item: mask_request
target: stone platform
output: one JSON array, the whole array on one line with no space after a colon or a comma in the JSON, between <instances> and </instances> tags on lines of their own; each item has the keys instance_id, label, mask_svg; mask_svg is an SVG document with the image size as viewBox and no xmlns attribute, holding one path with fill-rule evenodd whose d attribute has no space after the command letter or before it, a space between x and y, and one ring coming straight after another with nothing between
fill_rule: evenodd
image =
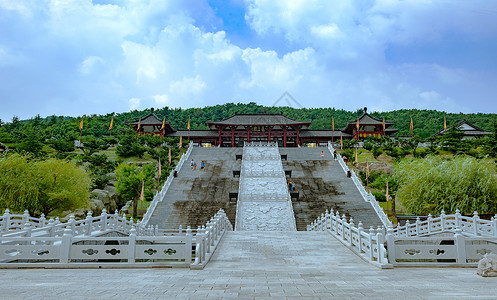
<instances>
[{"instance_id":1,"label":"stone platform","mask_svg":"<svg viewBox=\"0 0 497 300\"><path fill-rule=\"evenodd\" d=\"M319 232L228 232L222 240L211 261L204 270L176 269L65 269L48 270L38 269L0 270L1 286L0 299L495 299L497 294L497 278L483 278L475 274L477 269L443 268L401 268L382 270L372 266L342 247L340 243L327 233Z\"/></svg>"}]
</instances>

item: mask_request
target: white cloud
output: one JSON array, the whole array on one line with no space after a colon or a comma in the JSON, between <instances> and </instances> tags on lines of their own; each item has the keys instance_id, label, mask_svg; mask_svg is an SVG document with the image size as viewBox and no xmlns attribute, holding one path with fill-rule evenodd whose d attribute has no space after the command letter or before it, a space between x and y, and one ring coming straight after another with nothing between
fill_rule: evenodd
<instances>
[{"instance_id":1,"label":"white cloud","mask_svg":"<svg viewBox=\"0 0 497 300\"><path fill-rule=\"evenodd\" d=\"M132 98L128 100L129 108L129 110L135 110L140 109L141 103L141 99L139 98Z\"/></svg>"},{"instance_id":2,"label":"white cloud","mask_svg":"<svg viewBox=\"0 0 497 300\"><path fill-rule=\"evenodd\" d=\"M95 56L89 56L80 64L79 69L80 73L87 75L91 74L98 66L104 63L104 61L101 57Z\"/></svg>"},{"instance_id":3,"label":"white cloud","mask_svg":"<svg viewBox=\"0 0 497 300\"><path fill-rule=\"evenodd\" d=\"M459 43L474 41L489 44L497 37L496 5L484 0L467 1L389 0L354 1L332 0L246 0L246 20L252 31L247 37L237 37L238 32L214 30L222 21L209 21L216 16L206 0L177 0L107 1L115 4L98 5L89 0L48 0L42 1L18 0L14 1L0 0L0 81L7 83L0 87L1 119L10 119L14 114L29 118L37 113L48 115L53 113L53 107L64 107L64 114L77 115L164 105L178 107L213 105L230 101L253 101L270 106L286 90L307 107L330 106L352 110L366 106L380 111L410 107L461 110L473 110L467 104L469 99L480 99L482 110L495 111L497 107L493 100L497 89L497 74L489 67L483 72L445 64L438 61L412 61L390 62L385 50L399 45L408 50L422 43L435 43L448 34L456 35ZM27 103L38 103L36 112L26 112Z\"/></svg>"},{"instance_id":4,"label":"white cloud","mask_svg":"<svg viewBox=\"0 0 497 300\"><path fill-rule=\"evenodd\" d=\"M166 106L169 102L169 98L167 94L162 94L158 95L154 95L153 98L157 106Z\"/></svg>"}]
</instances>

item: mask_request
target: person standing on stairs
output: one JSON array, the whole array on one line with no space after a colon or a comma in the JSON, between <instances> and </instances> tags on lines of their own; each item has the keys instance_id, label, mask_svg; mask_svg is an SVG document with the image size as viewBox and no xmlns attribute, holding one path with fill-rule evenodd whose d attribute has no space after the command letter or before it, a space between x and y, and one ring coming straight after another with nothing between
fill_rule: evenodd
<instances>
[{"instance_id":1,"label":"person standing on stairs","mask_svg":"<svg viewBox=\"0 0 497 300\"><path fill-rule=\"evenodd\" d=\"M193 171L194 165L195 163L193 159L191 161L191 168Z\"/></svg>"},{"instance_id":2,"label":"person standing on stairs","mask_svg":"<svg viewBox=\"0 0 497 300\"><path fill-rule=\"evenodd\" d=\"M324 157L324 151L321 151L321 158L323 161Z\"/></svg>"}]
</instances>

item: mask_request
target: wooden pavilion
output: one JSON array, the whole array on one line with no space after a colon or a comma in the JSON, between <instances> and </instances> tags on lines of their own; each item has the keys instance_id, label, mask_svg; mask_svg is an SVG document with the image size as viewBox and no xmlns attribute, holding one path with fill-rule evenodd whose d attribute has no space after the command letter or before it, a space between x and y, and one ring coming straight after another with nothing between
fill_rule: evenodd
<instances>
[{"instance_id":1,"label":"wooden pavilion","mask_svg":"<svg viewBox=\"0 0 497 300\"><path fill-rule=\"evenodd\" d=\"M381 119L374 117L367 113L367 109L365 106L363 115L357 119L349 122L345 129L342 130L342 132L346 133L358 140L361 138L390 136L398 131L398 129L389 128L395 123L389 121L385 121Z\"/></svg>"}]
</instances>

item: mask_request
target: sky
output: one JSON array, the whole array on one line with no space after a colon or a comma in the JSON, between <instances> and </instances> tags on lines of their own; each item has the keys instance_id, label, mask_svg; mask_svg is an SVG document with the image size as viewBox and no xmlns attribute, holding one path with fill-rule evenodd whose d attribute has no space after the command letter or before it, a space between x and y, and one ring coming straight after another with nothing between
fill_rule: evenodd
<instances>
[{"instance_id":1,"label":"sky","mask_svg":"<svg viewBox=\"0 0 497 300\"><path fill-rule=\"evenodd\" d=\"M497 1L489 0L186 0L0 0L0 120L10 121L14 115L24 120L39 114L43 117L51 115L80 116L86 114L103 114L155 107L185 108L209 106L231 102L254 103L271 106L287 91L296 101L293 107L331 107L353 111L366 106L371 111L387 111L411 108L470 113L474 112L497 113Z\"/></svg>"}]
</instances>

